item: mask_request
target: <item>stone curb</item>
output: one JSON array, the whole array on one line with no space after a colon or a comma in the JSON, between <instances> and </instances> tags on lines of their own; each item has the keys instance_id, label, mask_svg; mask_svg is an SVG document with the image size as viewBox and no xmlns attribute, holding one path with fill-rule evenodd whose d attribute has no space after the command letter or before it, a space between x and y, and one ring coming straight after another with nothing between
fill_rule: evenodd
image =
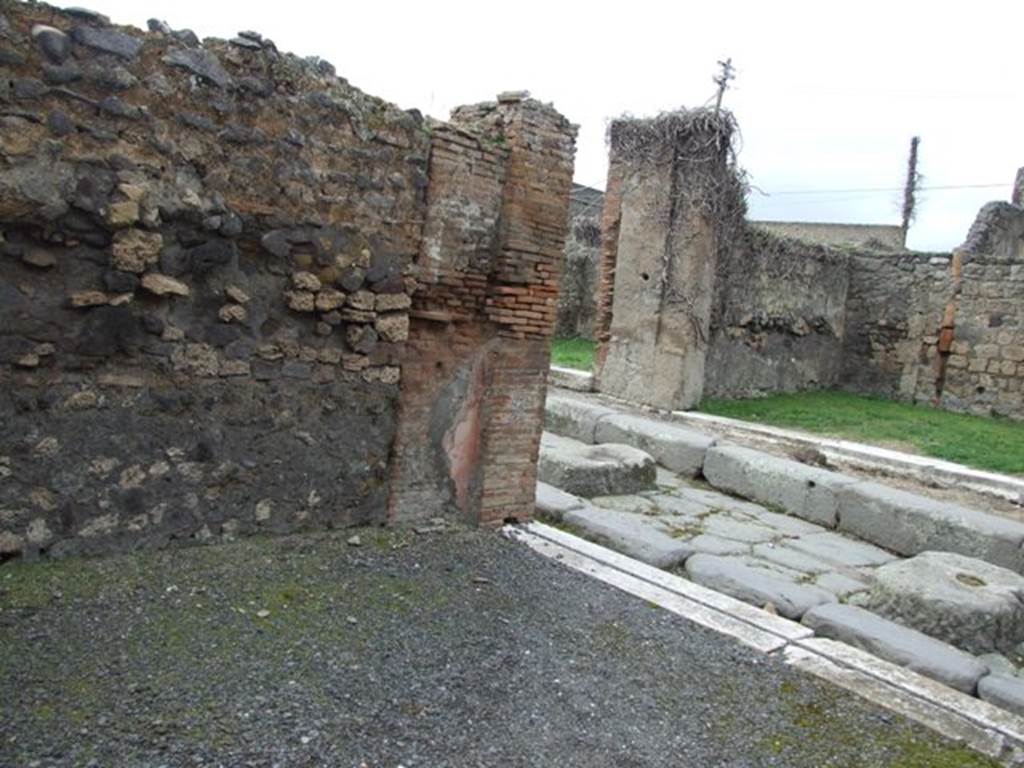
<instances>
[{"instance_id":1,"label":"stone curb","mask_svg":"<svg viewBox=\"0 0 1024 768\"><path fill-rule=\"evenodd\" d=\"M760 441L789 449L807 448L819 450L829 462L839 467L872 471L882 471L891 475L939 485L944 488L960 488L1024 505L1024 480L1008 475L980 470L951 462L915 455L848 441L821 438L808 434L695 412L673 411L670 418L693 429L712 429L723 432L731 439L745 441Z\"/></svg>"},{"instance_id":2,"label":"stone curb","mask_svg":"<svg viewBox=\"0 0 1024 768\"><path fill-rule=\"evenodd\" d=\"M702 474L715 488L779 508L797 517L843 531L907 557L931 550L956 552L1024 573L1024 523L823 469L742 446L714 443L714 438L655 419L627 413L589 400L550 393L546 408L547 430L586 442L611 440L631 444L651 453L663 465L668 461L694 474L696 459L703 450Z\"/></svg>"},{"instance_id":3,"label":"stone curb","mask_svg":"<svg viewBox=\"0 0 1024 768\"><path fill-rule=\"evenodd\" d=\"M948 737L961 740L973 749L1017 767L1024 764L1024 718L841 642L815 637L809 628L639 562L549 526L534 522L519 526L505 526L504 534L555 560L699 624L729 636L764 653L780 653L787 663L817 676L920 723Z\"/></svg>"},{"instance_id":4,"label":"stone curb","mask_svg":"<svg viewBox=\"0 0 1024 768\"><path fill-rule=\"evenodd\" d=\"M549 384L558 387L575 391L585 392L589 392L593 390L593 377L592 373L574 369L557 366L551 366L549 376Z\"/></svg>"}]
</instances>

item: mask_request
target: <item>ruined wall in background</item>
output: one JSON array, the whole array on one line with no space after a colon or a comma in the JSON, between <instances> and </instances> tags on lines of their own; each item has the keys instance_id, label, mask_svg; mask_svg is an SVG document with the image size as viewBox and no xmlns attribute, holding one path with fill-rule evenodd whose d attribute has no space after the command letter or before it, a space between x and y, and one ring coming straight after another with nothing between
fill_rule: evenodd
<instances>
[{"instance_id":1,"label":"ruined wall in background","mask_svg":"<svg viewBox=\"0 0 1024 768\"><path fill-rule=\"evenodd\" d=\"M414 263L451 226L494 258L492 268L453 286L453 296L484 308L472 322L487 322L517 342L545 338L553 322L558 263L564 232L572 149L544 132L555 118L526 108L493 149L506 168L494 180L502 219L481 217L476 228L451 224L450 210L427 208L430 156L443 147L420 116L366 95L335 76L329 64L279 53L271 42L247 32L229 42L208 40L158 24L146 35L87 12L5 2L0 20L0 258L0 555L41 550L56 555L228 537L246 533L386 521L399 397L406 362ZM510 397L536 407L537 386L516 390L516 365L546 372L547 347L541 341L529 352L500 350L490 362L494 389L481 405L488 425L498 424ZM530 460L529 441L511 441L509 464ZM537 192L547 181L544 164L557 155L552 191ZM541 429L525 410L512 431ZM532 506L532 496L508 501L524 516ZM528 249L516 250L520 231L536 234ZM464 335L475 340L492 332L466 326ZM531 276L515 283L516 268Z\"/></svg>"},{"instance_id":2,"label":"ruined wall in background","mask_svg":"<svg viewBox=\"0 0 1024 768\"><path fill-rule=\"evenodd\" d=\"M990 203L981 209L963 245L954 252L952 270L953 290L948 312L951 330L947 353L943 355L939 401L943 407L980 413L993 413L1024 419L1024 263L1024 208L1006 203Z\"/></svg>"},{"instance_id":3,"label":"ruined wall in background","mask_svg":"<svg viewBox=\"0 0 1024 768\"><path fill-rule=\"evenodd\" d=\"M578 338L593 339L597 308L597 288L601 246L601 222L603 195L599 190L574 184L572 194L566 238L563 274L558 299L558 312L555 334L561 338Z\"/></svg>"},{"instance_id":4,"label":"ruined wall in background","mask_svg":"<svg viewBox=\"0 0 1024 768\"><path fill-rule=\"evenodd\" d=\"M896 250L904 249L904 231L900 225L891 225L817 222L765 221L752 221L748 223L755 228L782 237L790 238L813 244Z\"/></svg>"},{"instance_id":5,"label":"ruined wall in background","mask_svg":"<svg viewBox=\"0 0 1024 768\"><path fill-rule=\"evenodd\" d=\"M714 305L708 342L704 396L731 398L832 387L838 383L843 360L841 349L845 323L848 281L848 257L844 252L773 235L751 227L737 241L736 247L721 256L716 276Z\"/></svg>"},{"instance_id":6,"label":"ruined wall in background","mask_svg":"<svg viewBox=\"0 0 1024 768\"><path fill-rule=\"evenodd\" d=\"M929 403L934 401L938 361L936 354L945 307L952 294L951 255L906 252L858 251L850 254L849 287L846 311L846 329L843 347L842 388L853 392L890 398Z\"/></svg>"}]
</instances>

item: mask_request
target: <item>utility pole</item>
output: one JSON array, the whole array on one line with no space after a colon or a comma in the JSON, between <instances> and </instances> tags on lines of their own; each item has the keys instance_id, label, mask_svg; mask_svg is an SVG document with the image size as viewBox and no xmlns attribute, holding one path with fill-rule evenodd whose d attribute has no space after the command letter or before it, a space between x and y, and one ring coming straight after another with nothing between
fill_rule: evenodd
<instances>
[{"instance_id":1,"label":"utility pole","mask_svg":"<svg viewBox=\"0 0 1024 768\"><path fill-rule=\"evenodd\" d=\"M911 138L906 180L904 190L902 213L902 228L904 247L906 246L906 240L910 224L916 212L916 192L923 177L917 172L918 150L920 139L919 135Z\"/></svg>"},{"instance_id":2,"label":"utility pole","mask_svg":"<svg viewBox=\"0 0 1024 768\"><path fill-rule=\"evenodd\" d=\"M715 111L716 116L719 114L724 93L729 86L729 82L735 78L735 71L730 58L723 61L717 61L721 71L712 79L718 87L716 98Z\"/></svg>"}]
</instances>

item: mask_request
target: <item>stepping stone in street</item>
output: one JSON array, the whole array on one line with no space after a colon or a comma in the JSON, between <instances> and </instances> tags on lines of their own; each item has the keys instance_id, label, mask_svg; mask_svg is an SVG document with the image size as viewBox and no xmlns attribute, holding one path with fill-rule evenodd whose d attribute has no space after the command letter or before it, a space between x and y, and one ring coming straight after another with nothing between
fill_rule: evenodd
<instances>
[{"instance_id":1,"label":"stepping stone in street","mask_svg":"<svg viewBox=\"0 0 1024 768\"><path fill-rule=\"evenodd\" d=\"M926 552L911 558L886 565L876 570L868 605L873 611L972 653L998 652L1009 656L1024 637L1024 577L1011 570L974 558L947 552Z\"/></svg>"},{"instance_id":2,"label":"stepping stone in street","mask_svg":"<svg viewBox=\"0 0 1024 768\"><path fill-rule=\"evenodd\" d=\"M787 540L787 546L821 560L838 566L853 567L882 565L896 560L897 556L880 548L853 538L832 532L825 532Z\"/></svg>"},{"instance_id":3,"label":"stepping stone in street","mask_svg":"<svg viewBox=\"0 0 1024 768\"><path fill-rule=\"evenodd\" d=\"M690 477L700 476L707 451L715 442L715 437L680 425L628 413L618 413L601 419L596 424L594 441L598 442L623 443L635 446L648 452L662 465L671 470Z\"/></svg>"},{"instance_id":4,"label":"stepping stone in street","mask_svg":"<svg viewBox=\"0 0 1024 768\"><path fill-rule=\"evenodd\" d=\"M626 445L611 444L589 445L569 438L543 433L538 463L538 476L540 480L574 495L585 497L631 494L646 490L654 490L655 463L648 454Z\"/></svg>"},{"instance_id":5,"label":"stepping stone in street","mask_svg":"<svg viewBox=\"0 0 1024 768\"><path fill-rule=\"evenodd\" d=\"M569 437L588 443L593 443L597 424L600 420L618 414L614 409L581 398L552 393L548 393L545 405L545 429L550 432Z\"/></svg>"},{"instance_id":6,"label":"stepping stone in street","mask_svg":"<svg viewBox=\"0 0 1024 768\"><path fill-rule=\"evenodd\" d=\"M659 568L669 568L678 565L691 555L694 550L687 543L668 534L657 525L653 518L588 505L582 508L565 512L563 522L580 531L585 537L619 552Z\"/></svg>"},{"instance_id":7,"label":"stepping stone in street","mask_svg":"<svg viewBox=\"0 0 1024 768\"><path fill-rule=\"evenodd\" d=\"M780 615L797 620L812 607L837 600L833 594L819 587L795 583L785 578L774 575L765 569L752 567L738 558L723 557L701 554L695 554L686 561L686 572L693 581L760 607L770 603Z\"/></svg>"},{"instance_id":8,"label":"stepping stone in street","mask_svg":"<svg viewBox=\"0 0 1024 768\"><path fill-rule=\"evenodd\" d=\"M844 642L948 685L969 694L973 694L979 680L989 671L988 667L970 655L948 644L886 619L862 608L851 605L830 604L814 607L804 615L802 623L814 630L816 635Z\"/></svg>"}]
</instances>

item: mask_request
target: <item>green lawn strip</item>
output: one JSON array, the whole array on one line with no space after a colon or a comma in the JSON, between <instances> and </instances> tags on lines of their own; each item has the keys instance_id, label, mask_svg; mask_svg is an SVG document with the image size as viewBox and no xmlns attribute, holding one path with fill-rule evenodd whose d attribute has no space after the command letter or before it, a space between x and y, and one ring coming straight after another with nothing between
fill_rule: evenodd
<instances>
[{"instance_id":1,"label":"green lawn strip","mask_svg":"<svg viewBox=\"0 0 1024 768\"><path fill-rule=\"evenodd\" d=\"M982 417L945 411L934 408L833 391L775 395L763 398L736 400L705 400L700 407L701 412L782 427L794 428L825 435L891 447L912 448L926 455L993 471L1019 474L1024 473L1024 424L997 417Z\"/></svg>"},{"instance_id":2,"label":"green lawn strip","mask_svg":"<svg viewBox=\"0 0 1024 768\"><path fill-rule=\"evenodd\" d=\"M578 338L569 338L567 339L555 339L552 344L551 360L553 365L589 371L592 369L594 358L594 342L586 339Z\"/></svg>"}]
</instances>

